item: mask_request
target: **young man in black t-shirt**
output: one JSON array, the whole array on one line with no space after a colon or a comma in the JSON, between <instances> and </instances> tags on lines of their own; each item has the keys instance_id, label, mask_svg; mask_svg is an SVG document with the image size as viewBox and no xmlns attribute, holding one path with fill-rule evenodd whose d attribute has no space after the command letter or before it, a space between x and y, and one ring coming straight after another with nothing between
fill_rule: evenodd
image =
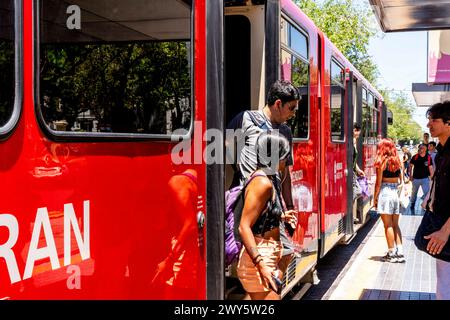
<instances>
[{"instance_id":1,"label":"young man in black t-shirt","mask_svg":"<svg viewBox=\"0 0 450 320\"><path fill-rule=\"evenodd\" d=\"M437 147L438 152L435 159L436 163L436 171L429 201L427 201L426 209L444 218L446 222L439 230L425 237L430 240L427 246L427 251L432 254L439 254L448 242L450 234L450 199L449 195L450 183L450 100L445 102L436 104L429 108L427 112L427 116L429 120L427 126L430 130L431 136L439 139L439 144ZM450 300L450 262L445 261L440 259L436 259L436 296L437 300Z\"/></svg>"},{"instance_id":2,"label":"young man in black t-shirt","mask_svg":"<svg viewBox=\"0 0 450 320\"><path fill-rule=\"evenodd\" d=\"M427 195L430 187L430 179L433 175L434 172L431 157L427 152L427 146L423 144L419 145L419 150L417 154L413 156L410 162L409 175L412 182L412 191L410 204L411 211L413 215L415 212L415 204L419 187L421 187L424 195L423 198Z\"/></svg>"}]
</instances>

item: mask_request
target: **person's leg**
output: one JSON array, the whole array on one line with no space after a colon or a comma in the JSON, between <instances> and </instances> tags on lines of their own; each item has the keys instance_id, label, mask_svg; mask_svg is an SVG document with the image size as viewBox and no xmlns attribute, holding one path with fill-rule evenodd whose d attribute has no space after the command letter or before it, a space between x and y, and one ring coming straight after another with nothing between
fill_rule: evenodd
<instances>
[{"instance_id":1,"label":"person's leg","mask_svg":"<svg viewBox=\"0 0 450 320\"><path fill-rule=\"evenodd\" d=\"M394 236L394 240L397 247L399 246L397 245L402 245L402 236L401 231L399 225L400 214L393 214L392 217L393 226Z\"/></svg>"},{"instance_id":2,"label":"person's leg","mask_svg":"<svg viewBox=\"0 0 450 320\"><path fill-rule=\"evenodd\" d=\"M385 237L387 242L388 250L388 254L384 257L383 257L385 261L395 262L390 258L395 256L395 238L394 234L393 225L392 214L389 214L381 213L381 219L382 219L385 231Z\"/></svg>"},{"instance_id":3,"label":"person's leg","mask_svg":"<svg viewBox=\"0 0 450 320\"><path fill-rule=\"evenodd\" d=\"M450 300L450 262L448 262L438 259L436 259L436 276L437 280L436 293L436 299L439 300Z\"/></svg>"},{"instance_id":4,"label":"person's leg","mask_svg":"<svg viewBox=\"0 0 450 320\"><path fill-rule=\"evenodd\" d=\"M420 181L418 179L414 179L412 182L412 187L410 203L411 211L414 215L414 210L415 204L417 197L418 190L420 185Z\"/></svg>"},{"instance_id":5,"label":"person's leg","mask_svg":"<svg viewBox=\"0 0 450 320\"><path fill-rule=\"evenodd\" d=\"M396 246L396 254L398 262L405 262L404 251L403 253L402 236L401 231L399 225L400 214L394 214L393 217L393 221L394 239Z\"/></svg>"},{"instance_id":6,"label":"person's leg","mask_svg":"<svg viewBox=\"0 0 450 320\"><path fill-rule=\"evenodd\" d=\"M427 178L423 179L422 178L421 184L423 192L424 193L422 197L422 200L425 199L425 198L429 191L430 187L430 180Z\"/></svg>"}]
</instances>

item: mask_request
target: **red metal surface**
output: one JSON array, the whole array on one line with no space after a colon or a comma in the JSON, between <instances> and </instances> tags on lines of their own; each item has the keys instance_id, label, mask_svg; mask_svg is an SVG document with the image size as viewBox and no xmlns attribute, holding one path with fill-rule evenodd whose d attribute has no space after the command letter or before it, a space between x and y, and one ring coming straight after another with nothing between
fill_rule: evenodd
<instances>
[{"instance_id":1,"label":"red metal surface","mask_svg":"<svg viewBox=\"0 0 450 320\"><path fill-rule=\"evenodd\" d=\"M165 142L147 142L55 143L45 137L37 124L34 106L33 73L33 1L24 1L24 68L23 111L19 124L11 138L0 143L0 167L2 203L0 213L10 213L18 222L18 238L12 249L19 273L20 281L12 281L7 270L12 269L0 258L0 298L7 297L14 299L130 299L205 299L205 229L197 228L197 213L205 210L205 163L178 167L171 162L171 151L173 144ZM195 120L205 123L205 1L195 1ZM68 231L63 221L72 205L74 210L78 226L83 236L89 231L90 255L82 257L72 226ZM45 220L50 221L50 229L37 228L38 250L52 247L53 241L56 249L56 260L51 261L50 256L55 257L54 252L38 254L34 264L30 254L31 240L39 209ZM163 269L161 264L171 251L171 239L179 235L184 226L185 240L180 250L185 252L183 260ZM178 175L190 167L198 176L196 184L188 177ZM11 234L6 226L0 228L0 243L5 243ZM64 248L70 242L70 266L64 263ZM201 141L205 128L198 127L195 139ZM27 261L32 274L28 279L25 273ZM64 233L70 234L70 240L64 239ZM158 264L162 273L156 277ZM89 211L89 222L83 214Z\"/></svg>"},{"instance_id":2,"label":"red metal surface","mask_svg":"<svg viewBox=\"0 0 450 320\"><path fill-rule=\"evenodd\" d=\"M206 295L205 226L202 230L197 227L196 216L200 210L206 214L206 200L205 165L202 160L199 164L187 166L174 165L171 158L172 143L150 142L55 143L45 137L37 124L34 106L34 97L32 1L24 1L24 62L23 112L19 124L10 138L0 143L0 169L2 202L0 213L13 215L18 223L18 238L12 249L21 279L12 283L9 271L12 267L0 258L0 298L7 297L22 299L127 299L204 299ZM294 165L291 171L294 203L299 210L299 224L294 239L302 250L316 250L320 235L336 227L345 214L346 184L345 180L346 158L345 144L331 143L329 105L330 101L330 61L332 52L346 68L350 69L361 79L360 75L302 12L290 0L282 0L282 9L309 34L310 70L310 136L308 141L294 141ZM206 12L205 1L195 1L194 40L194 103L196 124L191 149L203 150L206 115ZM49 248L49 242L54 241L58 262L46 257L30 263L30 246L38 212L49 219L51 230L37 229L38 248ZM80 245L72 226L68 231L64 223L64 216L69 216L72 206L77 219L76 224L84 237L87 223L84 213L89 212L90 253L88 258L80 252ZM169 269L164 262L171 252L170 241L183 231L186 239L181 250L186 252L184 260ZM374 178L373 162L376 146L364 146L364 169L370 180ZM5 243L11 235L7 227L0 227L0 244ZM70 234L70 255L65 257L64 249L68 244L65 234ZM32 270L32 277L24 279L27 261ZM187 170L198 177L195 181L181 174ZM336 163L342 163L341 176L337 178ZM364 79L363 83L380 97ZM63 261L71 256L70 266Z\"/></svg>"}]
</instances>

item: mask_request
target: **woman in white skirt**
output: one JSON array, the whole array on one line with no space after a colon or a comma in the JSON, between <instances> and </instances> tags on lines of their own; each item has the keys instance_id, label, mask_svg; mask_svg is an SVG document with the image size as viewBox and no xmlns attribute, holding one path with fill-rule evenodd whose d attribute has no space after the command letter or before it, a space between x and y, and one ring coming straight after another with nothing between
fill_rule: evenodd
<instances>
[{"instance_id":1,"label":"woman in white skirt","mask_svg":"<svg viewBox=\"0 0 450 320\"><path fill-rule=\"evenodd\" d=\"M377 175L376 179L374 199L374 204L381 216L384 226L386 239L388 247L388 252L381 260L388 262L405 262L405 258L403 253L402 238L399 222L400 213L399 206L399 191L403 186L403 167L394 143L389 139L382 139L379 143L377 149L377 156L375 162L376 171Z\"/></svg>"}]
</instances>

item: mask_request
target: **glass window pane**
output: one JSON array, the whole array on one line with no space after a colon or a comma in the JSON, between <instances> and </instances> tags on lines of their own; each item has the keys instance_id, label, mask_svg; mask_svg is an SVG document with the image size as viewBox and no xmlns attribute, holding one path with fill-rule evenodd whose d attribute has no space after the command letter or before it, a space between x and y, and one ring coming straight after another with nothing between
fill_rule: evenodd
<instances>
[{"instance_id":1,"label":"glass window pane","mask_svg":"<svg viewBox=\"0 0 450 320\"><path fill-rule=\"evenodd\" d=\"M343 85L344 83L344 72L343 68L342 68L333 61L332 60L331 67L331 81L335 83L339 83Z\"/></svg>"},{"instance_id":2,"label":"glass window pane","mask_svg":"<svg viewBox=\"0 0 450 320\"><path fill-rule=\"evenodd\" d=\"M345 89L339 85L332 85L331 88L331 127L332 141L344 141L344 105Z\"/></svg>"},{"instance_id":3,"label":"glass window pane","mask_svg":"<svg viewBox=\"0 0 450 320\"><path fill-rule=\"evenodd\" d=\"M372 109L366 106L365 106L361 109L363 109L362 120L362 132L363 138L364 143L369 143L371 135L372 129L372 119L373 115L371 111Z\"/></svg>"},{"instance_id":4,"label":"glass window pane","mask_svg":"<svg viewBox=\"0 0 450 320\"><path fill-rule=\"evenodd\" d=\"M285 50L281 50L281 60L280 64L281 70L281 80L285 80L291 82L292 80L291 73L292 75L292 54L288 52Z\"/></svg>"},{"instance_id":5,"label":"glass window pane","mask_svg":"<svg viewBox=\"0 0 450 320\"><path fill-rule=\"evenodd\" d=\"M97 0L77 5L70 5L61 0L41 0L40 101L43 117L50 128L57 131L158 134L167 135L179 128L189 129L191 117L190 30L191 8L190 1L166 0L146 1L142 0L118 1Z\"/></svg>"},{"instance_id":6,"label":"glass window pane","mask_svg":"<svg viewBox=\"0 0 450 320\"><path fill-rule=\"evenodd\" d=\"M373 108L375 107L374 102L374 98L372 94L370 92L368 95L368 99L367 101L369 106Z\"/></svg>"},{"instance_id":7,"label":"glass window pane","mask_svg":"<svg viewBox=\"0 0 450 320\"><path fill-rule=\"evenodd\" d=\"M307 39L303 34L293 27L291 25L290 32L290 47L304 58L308 60Z\"/></svg>"},{"instance_id":8,"label":"glass window pane","mask_svg":"<svg viewBox=\"0 0 450 320\"><path fill-rule=\"evenodd\" d=\"M301 97L295 116L287 122L291 128L294 138L308 138L309 126L309 66L304 61L299 58L293 57L292 64L292 84L297 87L300 93Z\"/></svg>"},{"instance_id":9,"label":"glass window pane","mask_svg":"<svg viewBox=\"0 0 450 320\"><path fill-rule=\"evenodd\" d=\"M372 118L372 137L377 138L378 128L378 111L376 109L372 109L373 113Z\"/></svg>"},{"instance_id":10,"label":"glass window pane","mask_svg":"<svg viewBox=\"0 0 450 320\"><path fill-rule=\"evenodd\" d=\"M289 29L290 25L286 20L282 18L281 20L280 37L281 44L288 45L289 45L289 41L288 43L289 37Z\"/></svg>"},{"instance_id":11,"label":"glass window pane","mask_svg":"<svg viewBox=\"0 0 450 320\"><path fill-rule=\"evenodd\" d=\"M0 127L5 126L11 118L14 109L15 91L15 45L14 18L15 14L14 9L14 1L0 1L0 19L1 23L0 34L0 112Z\"/></svg>"},{"instance_id":12,"label":"glass window pane","mask_svg":"<svg viewBox=\"0 0 450 320\"><path fill-rule=\"evenodd\" d=\"M331 129L332 141L344 141L344 101L345 97L344 78L344 69L342 68L336 63L333 60L331 63L331 84L330 89L331 93L330 102Z\"/></svg>"}]
</instances>

